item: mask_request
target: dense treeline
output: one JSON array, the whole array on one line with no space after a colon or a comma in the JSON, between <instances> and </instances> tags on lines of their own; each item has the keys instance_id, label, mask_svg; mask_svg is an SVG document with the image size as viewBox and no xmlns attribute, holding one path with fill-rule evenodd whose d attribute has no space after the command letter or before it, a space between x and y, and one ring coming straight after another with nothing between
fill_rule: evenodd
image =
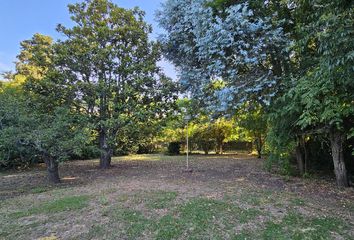
<instances>
[{"instance_id":1,"label":"dense treeline","mask_svg":"<svg viewBox=\"0 0 354 240\"><path fill-rule=\"evenodd\" d=\"M300 174L307 174L310 166L326 165L325 159L331 158L338 185L349 187L348 166L353 166L354 106L354 37L353 1L344 0L321 0L317 1L301 0L264 1L260 0L216 0L212 1L202 0L167 0L158 14L160 25L168 32L162 38L165 54L179 69L182 88L193 94L193 98L200 103L200 107L207 109L212 113L233 116L243 107L248 113L258 108L263 118L250 124L262 124L266 130L266 145L270 154L268 166L277 165L289 172L291 160L295 156Z\"/></svg>"}]
</instances>

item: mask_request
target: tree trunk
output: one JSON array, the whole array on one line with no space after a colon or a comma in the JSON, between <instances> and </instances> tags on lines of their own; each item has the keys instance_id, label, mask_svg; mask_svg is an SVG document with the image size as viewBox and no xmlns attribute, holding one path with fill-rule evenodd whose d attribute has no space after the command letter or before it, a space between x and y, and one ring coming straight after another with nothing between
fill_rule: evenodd
<instances>
[{"instance_id":1,"label":"tree trunk","mask_svg":"<svg viewBox=\"0 0 354 240\"><path fill-rule=\"evenodd\" d=\"M333 162L334 166L334 170L338 186L343 187L349 187L349 183L347 175L347 173L344 160L343 147L343 143L345 139L345 135L336 129L333 129L330 134L330 137L331 145Z\"/></svg>"},{"instance_id":2,"label":"tree trunk","mask_svg":"<svg viewBox=\"0 0 354 240\"><path fill-rule=\"evenodd\" d=\"M258 156L256 156L260 159L262 156L262 147L263 143L262 145L262 140L261 136L258 136L256 139L255 144L256 142L256 148Z\"/></svg>"},{"instance_id":3,"label":"tree trunk","mask_svg":"<svg viewBox=\"0 0 354 240\"><path fill-rule=\"evenodd\" d=\"M108 143L107 142L107 136L106 131L105 129L101 129L99 136L100 149L101 153L100 158L100 168L103 169L108 169L110 166L111 168L111 161L112 151L110 148Z\"/></svg>"},{"instance_id":4,"label":"tree trunk","mask_svg":"<svg viewBox=\"0 0 354 240\"><path fill-rule=\"evenodd\" d=\"M207 155L208 155L209 149L208 147L204 147L204 154Z\"/></svg>"},{"instance_id":5,"label":"tree trunk","mask_svg":"<svg viewBox=\"0 0 354 240\"><path fill-rule=\"evenodd\" d=\"M219 153L222 154L223 154L223 143L221 142L219 146Z\"/></svg>"},{"instance_id":6,"label":"tree trunk","mask_svg":"<svg viewBox=\"0 0 354 240\"><path fill-rule=\"evenodd\" d=\"M296 147L296 158L299 171L301 176L305 173L304 158L303 151L302 153L302 148L300 142L298 142L298 145Z\"/></svg>"},{"instance_id":7,"label":"tree trunk","mask_svg":"<svg viewBox=\"0 0 354 240\"><path fill-rule=\"evenodd\" d=\"M302 137L300 139L300 145L302 149L303 155L303 173L307 173L308 171L308 152L305 139L306 138Z\"/></svg>"},{"instance_id":8,"label":"tree trunk","mask_svg":"<svg viewBox=\"0 0 354 240\"><path fill-rule=\"evenodd\" d=\"M45 161L47 168L48 176L48 180L52 183L59 183L60 181L59 172L58 170L59 164L56 160L49 156L47 156L45 157Z\"/></svg>"}]
</instances>

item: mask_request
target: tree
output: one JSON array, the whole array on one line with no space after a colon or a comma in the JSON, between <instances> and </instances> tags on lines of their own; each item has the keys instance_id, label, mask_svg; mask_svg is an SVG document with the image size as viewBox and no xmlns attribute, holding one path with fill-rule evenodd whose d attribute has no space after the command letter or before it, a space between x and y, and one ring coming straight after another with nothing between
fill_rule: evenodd
<instances>
[{"instance_id":1,"label":"tree","mask_svg":"<svg viewBox=\"0 0 354 240\"><path fill-rule=\"evenodd\" d=\"M21 50L16 63L16 73L6 75L9 79L0 92L1 111L0 148L0 153L6 151L8 155L7 159L12 162L17 161L18 157L21 161L21 165L28 163L34 158L45 161L47 167L49 180L54 183L60 182L58 167L60 162L68 159L74 154L79 154L83 147L89 140L90 128L81 112L74 108L75 97L70 89L63 87L63 76L59 74L54 64L57 58L51 38L40 34L35 34L31 39L21 42Z\"/></svg>"},{"instance_id":2,"label":"tree","mask_svg":"<svg viewBox=\"0 0 354 240\"><path fill-rule=\"evenodd\" d=\"M42 79L45 75L52 63L53 45L53 39L49 36L44 35L37 33L32 36L32 39L21 41L20 46L21 50L19 55L17 57L18 61L16 63L16 71L15 80L17 78L25 80L29 77L33 79L38 80Z\"/></svg>"},{"instance_id":3,"label":"tree","mask_svg":"<svg viewBox=\"0 0 354 240\"><path fill-rule=\"evenodd\" d=\"M42 160L46 163L49 181L56 184L60 181L58 168L60 162L69 159L72 154L79 154L84 145L88 142L90 132L86 125L85 118L81 115L70 111L70 108L63 106L57 107L52 111L48 111L42 108L42 104L36 104L35 95L29 95L24 92L14 88L9 83L10 87L3 88L0 92L0 156L2 160L1 165L6 167L17 166L28 166L32 159Z\"/></svg>"},{"instance_id":4,"label":"tree","mask_svg":"<svg viewBox=\"0 0 354 240\"><path fill-rule=\"evenodd\" d=\"M25 110L24 99L23 92L9 80L0 87L0 168L26 167L31 164L31 162L35 160L36 156L34 149L30 149L23 146L20 143L22 136L27 130L29 126L23 126L23 114Z\"/></svg>"},{"instance_id":5,"label":"tree","mask_svg":"<svg viewBox=\"0 0 354 240\"><path fill-rule=\"evenodd\" d=\"M193 141L197 143L198 147L198 148L203 150L205 154L208 154L211 149L215 146L215 139L211 130L212 130L210 125L209 123L205 123L203 124L197 124L195 132L194 132L192 137ZM219 150L220 152L220 148L219 146Z\"/></svg>"},{"instance_id":6,"label":"tree","mask_svg":"<svg viewBox=\"0 0 354 240\"><path fill-rule=\"evenodd\" d=\"M246 102L240 109L236 115L236 121L238 125L247 131L254 141L255 146L258 154L258 158L262 158L262 152L265 141L267 130L267 117L264 111L264 109L259 103L255 102Z\"/></svg>"},{"instance_id":7,"label":"tree","mask_svg":"<svg viewBox=\"0 0 354 240\"><path fill-rule=\"evenodd\" d=\"M274 94L271 87L277 84L277 77L276 68L270 63L269 58L276 49L284 48L286 41L281 27L274 27L270 19L259 15L255 15L253 10L245 3L232 4L224 9L220 10L210 7L209 1L201 0L194 1L186 0L169 0L164 4L162 9L158 14L160 25L168 32L161 40L164 46L165 56L176 65L181 74L181 83L185 88L193 92L195 98L205 103L210 107L214 106L215 110L223 112L232 110L232 115L240 103L244 102L249 95L256 95L260 100L265 101ZM223 87L213 90L214 94L206 94L213 82L223 80Z\"/></svg>"},{"instance_id":8,"label":"tree","mask_svg":"<svg viewBox=\"0 0 354 240\"><path fill-rule=\"evenodd\" d=\"M315 1L310 4L304 3L299 7L309 7L314 15L313 18L307 19L299 24L299 30L301 34L301 39L296 43L300 53L303 54L303 68L304 74L297 79L297 84L292 93L300 99L303 110L297 123L304 129L313 128L320 130L328 134L331 144L333 163L338 185L345 187L349 186L348 176L346 170L343 152L343 145L346 140L352 131L354 112L353 104L354 94L353 82L354 46L353 37L354 33L352 27L354 23L352 10L353 4L349 1ZM307 61L311 56L311 62Z\"/></svg>"},{"instance_id":9,"label":"tree","mask_svg":"<svg viewBox=\"0 0 354 240\"><path fill-rule=\"evenodd\" d=\"M156 64L160 57L160 46L156 43L149 40L148 36L152 28L143 21L144 13L138 9L127 10L119 7L108 0L89 0L68 6L74 25L71 29L58 24L57 30L67 38L57 44L57 54L59 58L56 63L56 67L67 83L67 88L75 88L74 94L81 108L89 115L98 132L99 146L101 151L100 164L101 169L110 167L113 148L116 144L120 134L125 126L132 125L136 121L143 121L148 118L163 117L167 110L162 105L170 102L173 88L163 89L167 86L172 87L170 80L162 74Z\"/></svg>"}]
</instances>

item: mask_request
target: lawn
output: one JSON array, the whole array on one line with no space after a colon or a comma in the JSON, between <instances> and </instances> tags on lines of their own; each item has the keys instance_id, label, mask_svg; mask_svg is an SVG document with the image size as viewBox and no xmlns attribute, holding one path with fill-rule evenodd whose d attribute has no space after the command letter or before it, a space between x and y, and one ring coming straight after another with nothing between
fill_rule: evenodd
<instances>
[{"instance_id":1,"label":"lawn","mask_svg":"<svg viewBox=\"0 0 354 240\"><path fill-rule=\"evenodd\" d=\"M269 173L263 169L263 161L244 154L235 155L195 155L191 157L192 172L184 172L184 156L142 155L119 157L113 159L113 168L104 171L97 168L98 160L67 162L60 167L62 183L54 186L45 184L46 174L42 166L24 172L5 172L0 175L0 239L182 239L354 239L354 189L341 190L334 187L333 180L305 179L284 177Z\"/></svg>"}]
</instances>

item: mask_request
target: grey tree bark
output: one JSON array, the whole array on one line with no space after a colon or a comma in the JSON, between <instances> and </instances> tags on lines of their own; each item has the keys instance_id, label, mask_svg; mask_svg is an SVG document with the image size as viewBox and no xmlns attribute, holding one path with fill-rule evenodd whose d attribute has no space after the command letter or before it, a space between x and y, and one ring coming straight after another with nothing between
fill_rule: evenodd
<instances>
[{"instance_id":1,"label":"grey tree bark","mask_svg":"<svg viewBox=\"0 0 354 240\"><path fill-rule=\"evenodd\" d=\"M343 144L345 140L345 135L338 130L337 129L333 129L330 133L330 140L331 144L332 156L334 167L334 172L336 177L337 183L338 186L343 187L349 187L349 181L345 164L343 150Z\"/></svg>"}]
</instances>

